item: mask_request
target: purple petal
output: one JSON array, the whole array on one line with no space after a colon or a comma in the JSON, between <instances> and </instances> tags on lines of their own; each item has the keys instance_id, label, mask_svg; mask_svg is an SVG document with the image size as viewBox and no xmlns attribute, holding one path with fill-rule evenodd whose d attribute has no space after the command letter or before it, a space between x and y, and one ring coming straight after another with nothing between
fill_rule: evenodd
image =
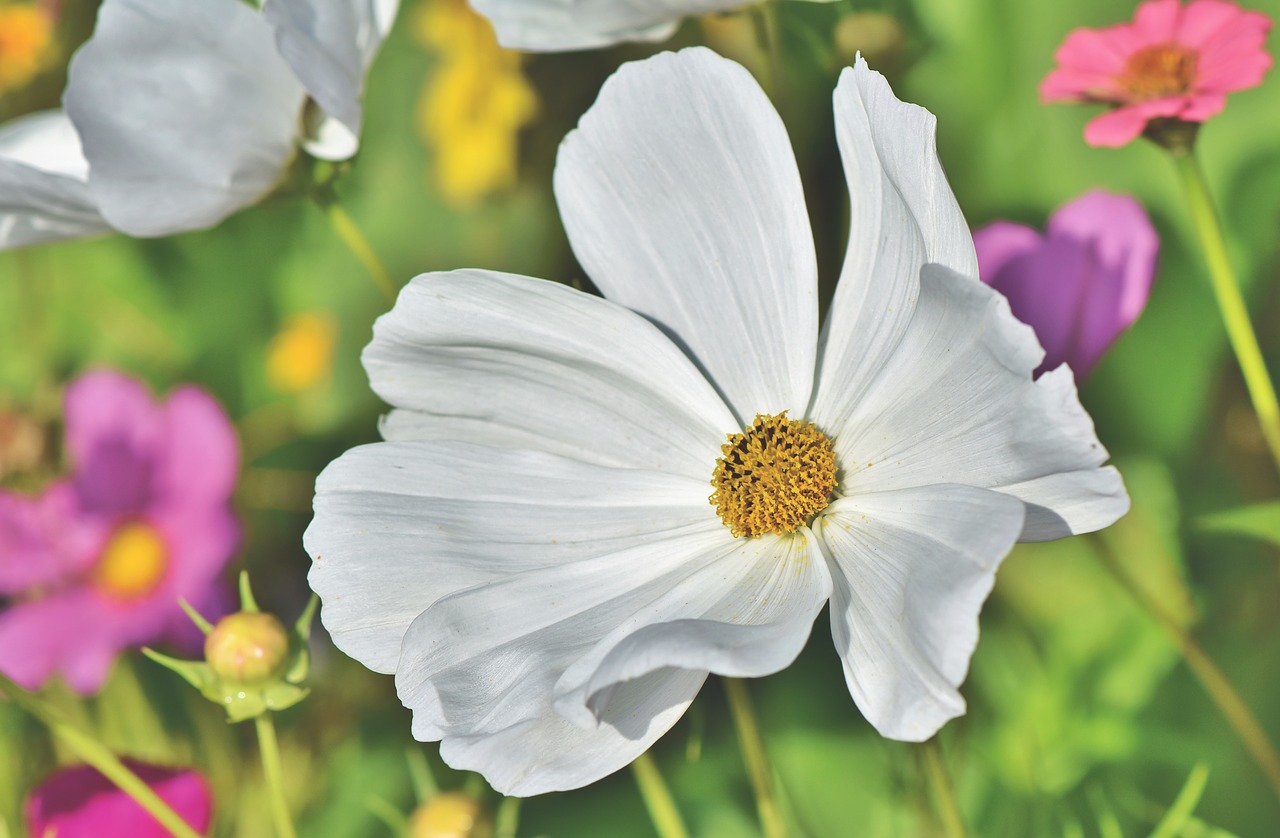
<instances>
[{"instance_id":1,"label":"purple petal","mask_svg":"<svg viewBox=\"0 0 1280 838\"><path fill-rule=\"evenodd\" d=\"M119 515L139 511L145 504L149 491L152 455L160 430L157 409L147 389L139 382L116 372L103 370L83 375L68 387L64 407L67 450L76 466L75 483L86 508L108 515Z\"/></svg>"},{"instance_id":2,"label":"purple petal","mask_svg":"<svg viewBox=\"0 0 1280 838\"><path fill-rule=\"evenodd\" d=\"M1136 320L1146 303L1154 275L1159 240L1141 205L1131 198L1092 191L1061 208L1050 220L1045 238L1033 243L1034 230L999 221L975 234L983 280L1007 296L1014 315L1034 328L1047 354L1039 372L1066 362L1080 379L1087 375L1108 347Z\"/></svg>"},{"instance_id":3,"label":"purple petal","mask_svg":"<svg viewBox=\"0 0 1280 838\"><path fill-rule=\"evenodd\" d=\"M82 765L61 770L47 779L27 799L25 813L29 834L36 836L55 834L60 838L167 838L171 834L134 801L93 768ZM129 768L136 774L198 832L203 833L208 829L212 816L212 796L207 782L194 770L165 768L125 759Z\"/></svg>"},{"instance_id":4,"label":"purple petal","mask_svg":"<svg viewBox=\"0 0 1280 838\"><path fill-rule=\"evenodd\" d=\"M88 588L74 588L36 600L14 604L0 613L0 671L25 688L38 689L55 674L60 674L71 688L80 694L91 694L101 688L122 645L120 635L122 624L109 607Z\"/></svg>"},{"instance_id":5,"label":"purple petal","mask_svg":"<svg viewBox=\"0 0 1280 838\"><path fill-rule=\"evenodd\" d=\"M1000 220L991 223L975 232L973 237L979 265L979 275L983 282L1000 290L997 280L999 274L1012 259L1037 248L1041 243L1041 234L1029 227L1011 222Z\"/></svg>"},{"instance_id":6,"label":"purple petal","mask_svg":"<svg viewBox=\"0 0 1280 838\"><path fill-rule=\"evenodd\" d=\"M79 503L76 493L68 482L50 485L41 496L31 497L0 491L0 594L20 594L35 588L57 585L65 579L83 572L94 562L106 534L101 523L79 515Z\"/></svg>"},{"instance_id":7,"label":"purple petal","mask_svg":"<svg viewBox=\"0 0 1280 838\"><path fill-rule=\"evenodd\" d=\"M223 410L211 396L194 387L186 386L173 391L160 411L162 431L155 450L154 490L157 501L167 505L174 503L205 505L225 505L233 490L239 463L239 448L234 428Z\"/></svg>"}]
</instances>

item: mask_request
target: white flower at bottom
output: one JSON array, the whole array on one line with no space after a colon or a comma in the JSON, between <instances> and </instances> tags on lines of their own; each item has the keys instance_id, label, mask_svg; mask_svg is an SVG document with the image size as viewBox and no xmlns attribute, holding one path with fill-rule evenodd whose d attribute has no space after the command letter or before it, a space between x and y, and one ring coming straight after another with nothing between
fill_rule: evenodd
<instances>
[{"instance_id":1,"label":"white flower at bottom","mask_svg":"<svg viewBox=\"0 0 1280 838\"><path fill-rule=\"evenodd\" d=\"M575 253L605 300L548 282L480 270L417 277L379 323L363 358L375 391L396 408L381 425L385 442L352 449L323 471L305 541L325 624L339 647L375 671L393 674L419 740L438 740L450 765L480 772L504 794L524 795L583 786L629 763L676 722L709 673L751 678L777 672L796 658L826 601L853 700L877 730L889 737L922 741L965 708L958 690L978 637L978 615L1000 561L1017 540L1052 539L1109 525L1129 504L1064 366L1032 381L1043 352L1000 295L978 282L971 237L935 156L932 115L895 99L885 80L862 64L845 72L835 94L836 125L851 195L852 223L847 257L827 322L819 332L815 256L797 169L783 124L748 72L702 48L624 65L562 146L555 175L556 196Z\"/></svg>"}]
</instances>

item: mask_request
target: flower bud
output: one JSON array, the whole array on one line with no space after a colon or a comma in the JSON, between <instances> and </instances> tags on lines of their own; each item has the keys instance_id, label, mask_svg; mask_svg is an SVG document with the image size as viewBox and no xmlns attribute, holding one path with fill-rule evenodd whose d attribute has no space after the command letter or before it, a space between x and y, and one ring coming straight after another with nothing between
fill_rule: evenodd
<instances>
[{"instance_id":1,"label":"flower bud","mask_svg":"<svg viewBox=\"0 0 1280 838\"><path fill-rule=\"evenodd\" d=\"M248 686L262 683L269 680L280 671L286 662L289 651L289 639L285 628L275 616L265 613L242 611L223 617L205 639L205 657L213 672L225 681Z\"/></svg>"},{"instance_id":2,"label":"flower bud","mask_svg":"<svg viewBox=\"0 0 1280 838\"><path fill-rule=\"evenodd\" d=\"M447 792L433 797L429 802L417 808L410 818L409 838L492 838L493 826L487 811L478 801L461 792Z\"/></svg>"}]
</instances>

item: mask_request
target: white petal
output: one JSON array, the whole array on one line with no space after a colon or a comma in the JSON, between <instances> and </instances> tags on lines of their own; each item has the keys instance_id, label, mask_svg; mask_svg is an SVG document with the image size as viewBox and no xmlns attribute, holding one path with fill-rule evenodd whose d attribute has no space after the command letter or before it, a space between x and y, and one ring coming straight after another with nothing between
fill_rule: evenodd
<instances>
[{"instance_id":1,"label":"white petal","mask_svg":"<svg viewBox=\"0 0 1280 838\"><path fill-rule=\"evenodd\" d=\"M802 412L809 404L816 345L816 263L800 180L786 130L766 96L744 68L701 47L625 65L604 84L598 99L563 142L555 169L555 191L568 236L581 265L606 297L651 318L692 355L744 424L757 413Z\"/></svg>"},{"instance_id":2,"label":"white petal","mask_svg":"<svg viewBox=\"0 0 1280 838\"><path fill-rule=\"evenodd\" d=\"M276 50L271 30L261 15L239 0L104 0L94 34L72 61L64 105L81 138L90 167L89 187L101 211L114 227L135 236L155 236L210 226L264 196L282 176L294 149L305 92Z\"/></svg>"},{"instance_id":3,"label":"white petal","mask_svg":"<svg viewBox=\"0 0 1280 838\"><path fill-rule=\"evenodd\" d=\"M491 449L459 443L402 442L370 445L353 449L329 465L316 481L315 518L304 535L304 546L314 560L308 581L323 600L322 619L339 648L377 672L394 672L406 629L430 604L449 594L533 568L553 566L654 541L669 529L700 524L720 526L707 499L708 483L665 474L606 468L535 452Z\"/></svg>"},{"instance_id":4,"label":"white petal","mask_svg":"<svg viewBox=\"0 0 1280 838\"><path fill-rule=\"evenodd\" d=\"M976 278L976 257L968 228L942 171L935 147L936 120L926 109L898 100L881 74L871 71L861 57L854 68L844 69L833 98L837 135L850 196L851 225L845 261L821 340L819 381L813 413L838 426L859 403L868 384L899 344L911 319L919 292L919 271L926 262L939 263Z\"/></svg>"},{"instance_id":5,"label":"white petal","mask_svg":"<svg viewBox=\"0 0 1280 838\"><path fill-rule=\"evenodd\" d=\"M338 131L335 125L325 129L332 136L313 148L325 159L344 159L354 153L362 122L362 98L366 72L393 23L399 0L267 0L262 12L273 27L280 53L292 68L310 96L323 111L348 130L341 147L334 143L332 135ZM339 147L350 152L337 157Z\"/></svg>"},{"instance_id":6,"label":"white petal","mask_svg":"<svg viewBox=\"0 0 1280 838\"><path fill-rule=\"evenodd\" d=\"M480 772L498 792L511 796L525 796L583 787L627 765L646 750L682 716L705 679L707 673L665 669L622 685L599 726L586 731L552 712L496 733L446 739L441 745L441 757L455 769Z\"/></svg>"},{"instance_id":7,"label":"white petal","mask_svg":"<svg viewBox=\"0 0 1280 838\"><path fill-rule=\"evenodd\" d=\"M885 737L920 742L932 736L948 720L963 713L965 704L956 687L964 680L978 636L978 614L993 585L996 569L1017 538L1023 524L1023 505L1008 495L959 485L936 485L853 496L834 501L815 525L830 552L834 585L831 608L832 631L852 697L871 724Z\"/></svg>"},{"instance_id":8,"label":"white petal","mask_svg":"<svg viewBox=\"0 0 1280 838\"><path fill-rule=\"evenodd\" d=\"M745 0L643 0L621 3L615 0L472 0L475 9L490 20L502 46L512 49L553 52L595 48L625 41L663 41L673 34L681 17L743 6Z\"/></svg>"},{"instance_id":9,"label":"white petal","mask_svg":"<svg viewBox=\"0 0 1280 838\"><path fill-rule=\"evenodd\" d=\"M735 540L714 515L690 525L687 515L670 519L667 530L638 545L569 562L525 570L454 593L431 604L406 632L395 680L401 701L414 712L413 735L424 740L500 732L514 725L552 713L553 688L566 669L631 616L733 551ZM471 546L482 559L500 554L506 545L482 543L477 537ZM540 529L544 539L556 531L554 526ZM684 666L694 671L706 667Z\"/></svg>"},{"instance_id":10,"label":"white petal","mask_svg":"<svg viewBox=\"0 0 1280 838\"><path fill-rule=\"evenodd\" d=\"M1091 420L1079 404L1069 370L1062 368L1033 383L1031 374L1044 356L1030 328L1012 318L1005 298L984 285L934 264L924 268L917 310L897 350L840 426L831 427L844 476L843 491L853 494L948 482L1006 491L1042 508L1029 515L1027 538L1043 539L1052 522L1058 536L1094 530L1110 524L1128 510L1127 496L1113 471L1100 468L1108 456L1095 434ZM1100 472L1096 477L1082 478L1078 472Z\"/></svg>"},{"instance_id":11,"label":"white petal","mask_svg":"<svg viewBox=\"0 0 1280 838\"><path fill-rule=\"evenodd\" d=\"M11 121L0 127L0 250L44 242L92 235L110 229L97 211L85 182L87 168L74 127L61 111L46 111Z\"/></svg>"},{"instance_id":12,"label":"white petal","mask_svg":"<svg viewBox=\"0 0 1280 838\"><path fill-rule=\"evenodd\" d=\"M567 669L556 686L556 708L561 714L587 728L608 716L626 685L639 678L671 668L710 672L733 677L759 677L777 672L792 663L805 645L815 619L830 597L832 582L815 535L804 527L793 535L733 539L709 557L697 572L683 577L621 622Z\"/></svg>"},{"instance_id":13,"label":"white petal","mask_svg":"<svg viewBox=\"0 0 1280 838\"><path fill-rule=\"evenodd\" d=\"M671 471L700 481L705 492L726 434L736 429L734 418L690 361L652 324L620 306L554 283L481 270L419 276L404 289L392 311L378 320L363 359L375 392L398 409L385 420L382 431L387 439L462 439L496 446L533 448L601 464Z\"/></svg>"}]
</instances>

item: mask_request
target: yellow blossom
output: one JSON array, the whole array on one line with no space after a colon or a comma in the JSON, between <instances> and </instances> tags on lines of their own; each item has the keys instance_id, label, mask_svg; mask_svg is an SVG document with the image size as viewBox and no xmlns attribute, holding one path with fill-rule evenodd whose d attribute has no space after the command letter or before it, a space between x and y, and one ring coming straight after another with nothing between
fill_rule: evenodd
<instances>
[{"instance_id":1,"label":"yellow blossom","mask_svg":"<svg viewBox=\"0 0 1280 838\"><path fill-rule=\"evenodd\" d=\"M532 120L537 110L536 94L521 72L521 55L500 48L488 21L472 11L464 0L427 0L413 21L416 40L436 54L436 64L419 100L417 119L420 134L434 153L433 179L440 194L450 203L466 205L514 184L517 177L518 131Z\"/></svg>"},{"instance_id":2,"label":"yellow blossom","mask_svg":"<svg viewBox=\"0 0 1280 838\"><path fill-rule=\"evenodd\" d=\"M53 22L49 14L42 9L30 4L0 4L0 94L23 87L51 64L55 54L53 39Z\"/></svg>"},{"instance_id":3,"label":"yellow blossom","mask_svg":"<svg viewBox=\"0 0 1280 838\"><path fill-rule=\"evenodd\" d=\"M301 392L311 388L326 378L330 374L337 336L337 327L330 316L324 313L306 312L289 317L267 348L266 371L268 382L277 390L289 393Z\"/></svg>"}]
</instances>

